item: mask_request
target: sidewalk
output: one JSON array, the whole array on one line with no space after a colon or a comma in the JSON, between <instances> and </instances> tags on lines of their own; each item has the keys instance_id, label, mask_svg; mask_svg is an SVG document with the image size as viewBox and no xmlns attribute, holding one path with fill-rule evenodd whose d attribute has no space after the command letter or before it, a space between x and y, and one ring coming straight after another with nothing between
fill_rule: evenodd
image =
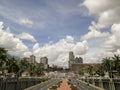
<instances>
[{"instance_id":1,"label":"sidewalk","mask_svg":"<svg viewBox=\"0 0 120 90\"><path fill-rule=\"evenodd\" d=\"M61 84L60 87L56 90L71 90L71 89L67 82L67 79L63 79Z\"/></svg>"}]
</instances>

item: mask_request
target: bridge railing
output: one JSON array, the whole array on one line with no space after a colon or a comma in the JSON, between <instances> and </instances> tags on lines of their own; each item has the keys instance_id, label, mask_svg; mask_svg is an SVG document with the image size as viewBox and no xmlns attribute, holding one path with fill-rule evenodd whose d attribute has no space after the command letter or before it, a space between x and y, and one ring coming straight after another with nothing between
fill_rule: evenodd
<instances>
[{"instance_id":1,"label":"bridge railing","mask_svg":"<svg viewBox=\"0 0 120 90\"><path fill-rule=\"evenodd\" d=\"M113 79L109 78L111 79L80 79L83 81L94 85L105 89L106 90L120 90L120 79Z\"/></svg>"},{"instance_id":2,"label":"bridge railing","mask_svg":"<svg viewBox=\"0 0 120 90\"><path fill-rule=\"evenodd\" d=\"M33 78L0 78L0 90L22 90L26 88L37 84L43 82L47 80L47 78L37 78L31 77Z\"/></svg>"}]
</instances>

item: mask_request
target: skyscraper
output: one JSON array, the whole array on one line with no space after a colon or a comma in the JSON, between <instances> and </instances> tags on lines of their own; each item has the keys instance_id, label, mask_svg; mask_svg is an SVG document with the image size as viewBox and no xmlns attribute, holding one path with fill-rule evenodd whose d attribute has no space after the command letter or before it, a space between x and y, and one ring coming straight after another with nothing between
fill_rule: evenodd
<instances>
[{"instance_id":1,"label":"skyscraper","mask_svg":"<svg viewBox=\"0 0 120 90\"><path fill-rule=\"evenodd\" d=\"M73 62L74 64L74 57L75 59L74 54L71 50L69 53L69 62L68 62L70 70L72 66L71 65Z\"/></svg>"},{"instance_id":2,"label":"skyscraper","mask_svg":"<svg viewBox=\"0 0 120 90\"><path fill-rule=\"evenodd\" d=\"M70 70L75 70L76 68L79 69L79 66L81 66L81 64L83 64L83 58L80 57L77 57L75 58L74 53L73 52L69 52L69 62L68 63L69 63L69 68ZM73 67L73 66L75 66ZM74 67L76 67L74 68Z\"/></svg>"},{"instance_id":3,"label":"skyscraper","mask_svg":"<svg viewBox=\"0 0 120 90\"><path fill-rule=\"evenodd\" d=\"M44 69L47 69L48 67L48 58L46 57L41 57L40 59L40 63L43 64Z\"/></svg>"},{"instance_id":4,"label":"skyscraper","mask_svg":"<svg viewBox=\"0 0 120 90\"><path fill-rule=\"evenodd\" d=\"M73 51L69 52L69 61L73 61L75 57L74 56L73 52L71 52Z\"/></svg>"},{"instance_id":5,"label":"skyscraper","mask_svg":"<svg viewBox=\"0 0 120 90\"><path fill-rule=\"evenodd\" d=\"M35 61L35 57L36 56L32 55L30 57L30 63L35 63L33 64L37 63Z\"/></svg>"}]
</instances>

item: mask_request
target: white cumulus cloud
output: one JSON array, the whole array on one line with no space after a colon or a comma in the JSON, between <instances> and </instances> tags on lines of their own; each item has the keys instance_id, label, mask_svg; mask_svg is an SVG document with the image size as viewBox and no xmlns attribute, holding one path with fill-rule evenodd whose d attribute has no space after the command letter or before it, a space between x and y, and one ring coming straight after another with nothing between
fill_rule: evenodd
<instances>
[{"instance_id":1,"label":"white cumulus cloud","mask_svg":"<svg viewBox=\"0 0 120 90\"><path fill-rule=\"evenodd\" d=\"M115 52L119 50L117 49L120 49L120 24L113 24L111 28L111 36L100 46L102 47L109 51Z\"/></svg>"},{"instance_id":2,"label":"white cumulus cloud","mask_svg":"<svg viewBox=\"0 0 120 90\"><path fill-rule=\"evenodd\" d=\"M88 33L82 36L81 35L81 40L86 40L95 38L99 38L108 37L110 34L107 32L103 32L95 30L90 30Z\"/></svg>"},{"instance_id":3,"label":"white cumulus cloud","mask_svg":"<svg viewBox=\"0 0 120 90\"><path fill-rule=\"evenodd\" d=\"M81 41L83 42L79 42L74 46L73 51L74 51L76 55L81 55L85 54L88 50L88 45L87 41Z\"/></svg>"},{"instance_id":4,"label":"white cumulus cloud","mask_svg":"<svg viewBox=\"0 0 120 90\"><path fill-rule=\"evenodd\" d=\"M17 35L18 38L26 40L29 40L33 42L36 42L36 39L30 34L25 32L21 32L23 33Z\"/></svg>"},{"instance_id":5,"label":"white cumulus cloud","mask_svg":"<svg viewBox=\"0 0 120 90\"><path fill-rule=\"evenodd\" d=\"M85 57L86 62L96 61L100 60L104 57L110 56L114 54L112 53L119 53L120 47L120 39L119 41L120 35L120 11L119 13L120 9L120 0L84 0L82 4L79 5L81 6L85 6L88 10L88 15L90 15L94 17L95 17L95 21L92 21L88 28L89 29L88 33L87 33L81 37L81 40L85 40L92 39L89 41L89 44L91 44L91 42L90 41L92 41L93 40L95 42L94 39L92 38L97 38L98 41L101 40L101 43L98 44L97 43L94 43L95 45L97 44L97 45L95 48L93 44L92 45L92 47ZM110 30L108 31L107 32L109 26L110 28L111 26L111 32ZM102 29L105 29L106 31L102 31ZM101 49L99 46L99 45L102 47ZM93 51L94 48L94 53ZM102 49L102 53L101 51ZM107 30L106 29L107 27ZM94 55L91 55L92 54Z\"/></svg>"},{"instance_id":6,"label":"white cumulus cloud","mask_svg":"<svg viewBox=\"0 0 120 90\"><path fill-rule=\"evenodd\" d=\"M16 36L9 31L11 30L7 31L9 30L5 30L3 29L4 25L3 27L3 22L0 22L0 47L2 47L8 50L8 54L9 52L10 54L15 56L24 57L25 55L25 53L29 52L28 48L20 39L15 37Z\"/></svg>"},{"instance_id":7,"label":"white cumulus cloud","mask_svg":"<svg viewBox=\"0 0 120 90\"><path fill-rule=\"evenodd\" d=\"M71 36L67 35L66 37L66 41L69 42L73 43L74 42L74 38Z\"/></svg>"},{"instance_id":8,"label":"white cumulus cloud","mask_svg":"<svg viewBox=\"0 0 120 90\"><path fill-rule=\"evenodd\" d=\"M120 12L120 0L91 0L93 1L89 0L86 0L81 4L88 8L90 14L94 14L98 15L98 19L96 24L92 25L92 26L97 28L95 29L100 29L108 26L113 24L114 23L119 23L120 21L120 17L119 19L120 14L119 10Z\"/></svg>"},{"instance_id":9,"label":"white cumulus cloud","mask_svg":"<svg viewBox=\"0 0 120 90\"><path fill-rule=\"evenodd\" d=\"M89 29L90 31L88 33L81 37L83 39L87 39L99 37L105 37L107 38L105 42L101 45L103 47L109 51L115 51L120 48L120 42L118 38L120 38L120 23L119 25L120 21L120 17L119 19L120 13L120 0L91 0L93 1L89 0L85 0L81 5L87 7L87 8L89 11L89 15L96 15L98 16L96 21L92 21L90 27L89 25ZM111 28L111 32L107 32L99 31L102 29L107 27L110 26Z\"/></svg>"},{"instance_id":10,"label":"white cumulus cloud","mask_svg":"<svg viewBox=\"0 0 120 90\"><path fill-rule=\"evenodd\" d=\"M68 55L69 51L73 51L76 55L82 55L87 53L88 49L88 45L87 41L85 41L74 43L74 38L71 36L66 36L66 38L64 39L62 39L57 42L53 44L47 44L43 46L39 46L39 45L37 42L33 47L33 54L37 57L41 57L46 56L49 58L49 62L50 66L52 64L54 64L62 66L67 66L68 64L67 65L68 59ZM39 58L38 59L39 61Z\"/></svg>"}]
</instances>

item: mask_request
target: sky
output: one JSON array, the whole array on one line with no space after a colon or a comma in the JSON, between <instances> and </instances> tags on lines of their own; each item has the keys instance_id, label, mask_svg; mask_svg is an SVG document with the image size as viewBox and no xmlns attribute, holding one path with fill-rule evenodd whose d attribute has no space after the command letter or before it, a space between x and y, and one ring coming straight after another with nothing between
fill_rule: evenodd
<instances>
[{"instance_id":1,"label":"sky","mask_svg":"<svg viewBox=\"0 0 120 90\"><path fill-rule=\"evenodd\" d=\"M8 52L10 54L14 56L18 56L22 58L24 57L28 57L32 54L36 56L36 61L40 63L40 57L42 57L47 56L49 61L50 65L54 64L59 66L63 66L67 67L68 65L68 56L70 51L73 51L76 57L79 56L83 58L85 64L86 63L96 63L101 62L102 58L110 56L114 54L119 54L120 50L120 17L119 19L120 13L120 1L118 0L0 0L0 47L4 47Z\"/></svg>"}]
</instances>

